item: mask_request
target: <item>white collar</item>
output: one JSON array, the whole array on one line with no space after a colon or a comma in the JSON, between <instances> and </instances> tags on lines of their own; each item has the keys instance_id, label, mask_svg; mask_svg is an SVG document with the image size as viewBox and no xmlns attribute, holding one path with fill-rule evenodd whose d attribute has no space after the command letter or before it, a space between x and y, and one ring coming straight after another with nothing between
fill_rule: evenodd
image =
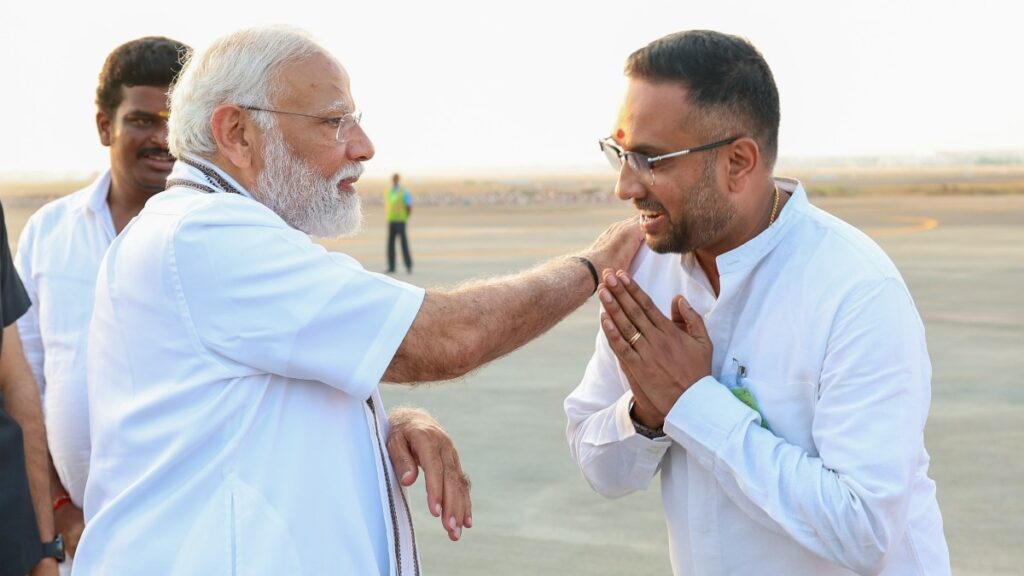
<instances>
[{"instance_id":1,"label":"white collar","mask_svg":"<svg viewBox=\"0 0 1024 576\"><path fill-rule=\"evenodd\" d=\"M720 275L751 267L768 255L782 240L792 225L810 205L804 188L798 180L789 178L774 178L780 192L790 192L790 198L774 223L756 236L743 244L716 257L716 264ZM685 268L690 269L698 264L692 251L681 255L681 265Z\"/></svg>"},{"instance_id":2,"label":"white collar","mask_svg":"<svg viewBox=\"0 0 1024 576\"><path fill-rule=\"evenodd\" d=\"M185 179L200 184L208 186L212 184L202 171L181 161L176 161L167 180L178 179ZM230 184L245 197L253 198L250 192L222 169L212 162L206 159L190 155L187 157L190 162L201 165L211 170ZM216 185L214 186L220 189L220 186Z\"/></svg>"},{"instance_id":3,"label":"white collar","mask_svg":"<svg viewBox=\"0 0 1024 576\"><path fill-rule=\"evenodd\" d=\"M111 179L111 173L108 168L86 187L87 192L81 196L77 203L78 207L82 207L87 208L97 215L109 212L109 207L107 200L110 191Z\"/></svg>"}]
</instances>

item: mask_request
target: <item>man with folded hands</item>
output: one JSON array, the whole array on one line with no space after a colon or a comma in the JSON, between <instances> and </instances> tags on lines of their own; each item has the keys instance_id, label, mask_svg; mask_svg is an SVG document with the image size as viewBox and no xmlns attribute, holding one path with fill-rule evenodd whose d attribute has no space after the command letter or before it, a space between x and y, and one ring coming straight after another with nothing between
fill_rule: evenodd
<instances>
[{"instance_id":1,"label":"man with folded hands","mask_svg":"<svg viewBox=\"0 0 1024 576\"><path fill-rule=\"evenodd\" d=\"M627 90L616 124L600 145L618 172L617 196L632 201L640 214L647 243L629 269L605 269L599 294L603 308L595 352L578 387L565 401L570 449L589 484L602 495L616 498L647 487L659 475L674 574L949 575L949 559L923 432L929 408L931 368L921 320L900 273L880 248L861 232L810 204L800 182L773 176L779 121L779 97L772 74L760 53L745 39L710 31L689 31L668 35L635 52L626 62Z\"/></svg>"}]
</instances>

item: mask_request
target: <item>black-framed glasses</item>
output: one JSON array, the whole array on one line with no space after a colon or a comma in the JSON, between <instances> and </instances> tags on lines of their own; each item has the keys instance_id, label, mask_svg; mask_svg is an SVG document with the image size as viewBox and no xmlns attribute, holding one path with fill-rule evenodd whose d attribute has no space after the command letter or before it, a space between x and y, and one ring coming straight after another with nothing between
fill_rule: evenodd
<instances>
[{"instance_id":1,"label":"black-framed glasses","mask_svg":"<svg viewBox=\"0 0 1024 576\"><path fill-rule=\"evenodd\" d=\"M635 152L626 150L610 137L599 140L600 148L607 158L613 169L619 171L625 162L642 179L649 177L650 185L655 185L654 173L652 168L655 163L696 152L708 150L733 143L741 136L735 136L726 139L657 156L651 157Z\"/></svg>"},{"instance_id":2,"label":"black-framed glasses","mask_svg":"<svg viewBox=\"0 0 1024 576\"><path fill-rule=\"evenodd\" d=\"M340 116L334 117L325 117L303 113L287 111L268 109L258 107L241 105L240 107L246 110L298 116L316 119L324 122L336 130L336 140L343 143L343 134L348 131L352 127L361 123L362 112L358 109Z\"/></svg>"}]
</instances>

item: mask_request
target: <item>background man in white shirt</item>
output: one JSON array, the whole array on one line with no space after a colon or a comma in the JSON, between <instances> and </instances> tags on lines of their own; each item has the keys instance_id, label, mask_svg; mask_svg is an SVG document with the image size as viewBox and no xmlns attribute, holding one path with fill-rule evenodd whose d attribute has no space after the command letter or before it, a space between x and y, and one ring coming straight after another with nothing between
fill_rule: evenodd
<instances>
[{"instance_id":1,"label":"background man in white shirt","mask_svg":"<svg viewBox=\"0 0 1024 576\"><path fill-rule=\"evenodd\" d=\"M47 204L30 218L21 235L15 262L33 305L18 323L25 353L42 393L53 470L50 481L56 526L64 541L68 559L60 568L67 575L84 525L82 507L89 460L89 436L86 387L86 349L96 276L102 257L111 241L142 208L148 199L164 189L173 161L166 145L167 89L181 67L180 59L189 48L177 41L162 37L144 37L120 45L108 55L101 70L96 95L96 125L101 143L110 149L110 168L87 187Z\"/></svg>"},{"instance_id":2,"label":"background man in white shirt","mask_svg":"<svg viewBox=\"0 0 1024 576\"><path fill-rule=\"evenodd\" d=\"M85 499L87 522L76 562L76 575L125 573L418 574L420 567L403 485L413 480L417 462L427 473L428 507L455 540L472 521L467 488L454 450L426 462L428 454L388 441L378 388L380 381L407 383L455 378L537 337L588 299L598 285L595 267L625 268L643 241L636 222L617 223L580 256L559 258L516 276L470 283L448 291L428 291L364 270L356 260L313 244L308 235L331 236L354 232L362 218L354 185L375 149L360 124L347 73L336 59L301 32L266 27L229 34L191 58L172 90L168 145L177 158L165 192L155 196L110 247L98 274L88 365L90 397L92 457Z\"/></svg>"},{"instance_id":3,"label":"background man in white shirt","mask_svg":"<svg viewBox=\"0 0 1024 576\"><path fill-rule=\"evenodd\" d=\"M930 402L930 366L922 323L900 274L878 246L859 231L810 205L798 181L773 178L779 118L778 92L768 66L756 49L743 39L707 30L671 34L635 52L627 61L628 90L612 134L601 145L619 174L616 192L640 211L647 244L629 270L604 270L599 292L603 307L596 349L579 387L565 400L570 448L589 484L602 495L615 498L644 488L660 472L674 574L949 574L949 558L923 436Z\"/></svg>"}]
</instances>

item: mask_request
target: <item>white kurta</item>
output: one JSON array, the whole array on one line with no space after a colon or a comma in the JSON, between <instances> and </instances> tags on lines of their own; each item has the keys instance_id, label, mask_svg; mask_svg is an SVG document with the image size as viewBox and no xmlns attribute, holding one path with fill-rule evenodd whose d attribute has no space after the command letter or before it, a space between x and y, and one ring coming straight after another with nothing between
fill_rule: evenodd
<instances>
[{"instance_id":1,"label":"white kurta","mask_svg":"<svg viewBox=\"0 0 1024 576\"><path fill-rule=\"evenodd\" d=\"M673 296L681 293L703 317L714 345L712 373L684 393L665 419L666 437L652 441L635 433L628 414L629 385L601 331L581 385L565 400L570 448L592 488L611 498L646 488L659 470L674 573L679 576L734 574L812 574L822 576L861 573L942 575L951 571L923 433L930 404L931 369L922 324L906 286L895 267L876 244L853 227L810 205L798 182L779 179L779 187L793 193L776 223L751 241L717 258L722 286L717 299L693 255L657 254L644 248L633 264L633 277L667 316ZM772 431L761 428L759 415L735 398L726 386L739 382L752 391Z\"/></svg>"},{"instance_id":2,"label":"white kurta","mask_svg":"<svg viewBox=\"0 0 1024 576\"><path fill-rule=\"evenodd\" d=\"M41 389L49 448L56 471L74 504L82 508L89 458L89 437L86 377L86 350L96 277L103 255L116 235L107 201L110 185L110 175L107 171L87 187L45 205L30 218L21 234L15 263L32 303L32 308L17 322L26 357Z\"/></svg>"},{"instance_id":3,"label":"white kurta","mask_svg":"<svg viewBox=\"0 0 1024 576\"><path fill-rule=\"evenodd\" d=\"M352 257L328 252L245 194L207 193L176 186L154 197L113 243L98 275L88 366L90 396L92 459L85 499L87 525L76 559L75 574L383 574L412 573L414 553L405 499L383 447L387 423L376 386L419 310L424 290L366 271ZM170 176L209 184L198 171L179 162Z\"/></svg>"}]
</instances>

